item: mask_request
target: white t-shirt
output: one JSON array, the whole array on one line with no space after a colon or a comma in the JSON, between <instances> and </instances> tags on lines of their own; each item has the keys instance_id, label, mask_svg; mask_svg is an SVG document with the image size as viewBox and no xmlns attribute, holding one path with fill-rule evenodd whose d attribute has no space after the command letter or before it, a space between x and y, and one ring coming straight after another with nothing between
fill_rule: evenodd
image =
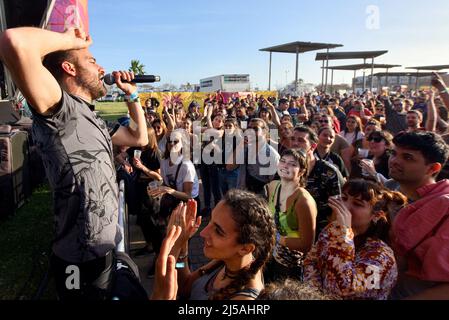
<instances>
[{"instance_id":1,"label":"white t-shirt","mask_svg":"<svg viewBox=\"0 0 449 320\"><path fill-rule=\"evenodd\" d=\"M175 181L176 173L180 160L171 166L169 164L170 159L163 159L160 164L161 174L163 178L164 185L169 186L176 185L176 190L179 191L184 192L183 183L186 182L193 182L192 193L192 198L196 198L199 194L199 186L198 177L195 168L193 164L190 160L183 160L180 168L176 182Z\"/></svg>"},{"instance_id":2,"label":"white t-shirt","mask_svg":"<svg viewBox=\"0 0 449 320\"><path fill-rule=\"evenodd\" d=\"M357 136L354 140L355 134L355 132L350 133L345 131L343 131L338 134L343 137L349 144L351 144L356 141L361 139L364 138L364 133L360 131L357 132Z\"/></svg>"}]
</instances>

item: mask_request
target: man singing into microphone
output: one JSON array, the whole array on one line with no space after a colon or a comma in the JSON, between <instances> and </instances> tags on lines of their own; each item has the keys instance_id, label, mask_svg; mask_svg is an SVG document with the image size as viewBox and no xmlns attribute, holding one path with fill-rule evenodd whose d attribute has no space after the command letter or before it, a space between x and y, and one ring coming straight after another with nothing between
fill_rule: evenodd
<instances>
[{"instance_id":1,"label":"man singing into microphone","mask_svg":"<svg viewBox=\"0 0 449 320\"><path fill-rule=\"evenodd\" d=\"M147 131L144 113L138 101L137 88L134 83L122 83L122 79L131 82L134 76L131 72L121 71L113 73L117 86L125 93L130 116L134 123L131 127L116 127L109 133L103 120L97 117L90 109L94 100L106 94L102 79L105 72L88 50L93 40L78 29L71 29L62 34L41 29L24 27L6 30L0 37L0 58L8 68L15 83L28 101L33 113L33 138L41 153L49 182L53 192L56 233L52 248L53 253L51 262L56 282L57 291L60 299L102 299L109 280L108 276L112 263L112 251L121 238L118 226L118 190L113 162L112 145L144 146L148 143Z\"/></svg>"}]
</instances>

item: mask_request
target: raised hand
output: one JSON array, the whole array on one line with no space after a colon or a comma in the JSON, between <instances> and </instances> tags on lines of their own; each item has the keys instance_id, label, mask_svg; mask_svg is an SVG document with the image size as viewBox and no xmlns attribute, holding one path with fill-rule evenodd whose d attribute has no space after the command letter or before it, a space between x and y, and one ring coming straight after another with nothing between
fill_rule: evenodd
<instances>
[{"instance_id":1,"label":"raised hand","mask_svg":"<svg viewBox=\"0 0 449 320\"><path fill-rule=\"evenodd\" d=\"M446 89L446 85L444 81L441 76L437 73L436 72L432 72L432 75L431 84L440 91L444 90Z\"/></svg>"},{"instance_id":2,"label":"raised hand","mask_svg":"<svg viewBox=\"0 0 449 320\"><path fill-rule=\"evenodd\" d=\"M343 202L342 198L330 197L328 201L328 203L329 207L333 210L333 214L335 215L336 220L341 226L345 226L346 227L351 228L352 224L352 217L351 213L348 209Z\"/></svg>"},{"instance_id":3,"label":"raised hand","mask_svg":"<svg viewBox=\"0 0 449 320\"><path fill-rule=\"evenodd\" d=\"M93 42L90 36L85 34L85 33L82 29L78 28L69 28L63 33L72 39L73 43L73 49L83 49L89 47L92 43Z\"/></svg>"},{"instance_id":4,"label":"raised hand","mask_svg":"<svg viewBox=\"0 0 449 320\"><path fill-rule=\"evenodd\" d=\"M176 300L178 288L177 280L176 259L175 257L169 254L173 247L181 232L181 228L176 226L172 226L162 244L160 252L157 261L156 261L155 278L151 300Z\"/></svg>"}]
</instances>

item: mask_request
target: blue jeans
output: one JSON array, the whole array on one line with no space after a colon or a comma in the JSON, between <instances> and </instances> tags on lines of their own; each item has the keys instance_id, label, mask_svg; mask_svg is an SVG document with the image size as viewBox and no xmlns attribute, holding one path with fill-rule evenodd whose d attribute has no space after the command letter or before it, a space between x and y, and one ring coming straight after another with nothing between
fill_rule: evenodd
<instances>
[{"instance_id":1,"label":"blue jeans","mask_svg":"<svg viewBox=\"0 0 449 320\"><path fill-rule=\"evenodd\" d=\"M239 172L239 168L233 169L235 170L230 171L223 167L221 167L220 169L219 167L219 172L220 188L223 195L225 195L230 189L234 189L237 187L237 183Z\"/></svg>"}]
</instances>

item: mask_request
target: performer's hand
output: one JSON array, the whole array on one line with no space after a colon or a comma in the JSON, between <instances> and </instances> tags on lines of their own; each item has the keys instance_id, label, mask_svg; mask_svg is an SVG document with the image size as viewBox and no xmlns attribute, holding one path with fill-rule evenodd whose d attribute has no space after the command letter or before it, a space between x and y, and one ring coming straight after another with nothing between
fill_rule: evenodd
<instances>
[{"instance_id":1,"label":"performer's hand","mask_svg":"<svg viewBox=\"0 0 449 320\"><path fill-rule=\"evenodd\" d=\"M133 72L125 71L115 71L111 73L114 76L117 87L123 91L126 95L129 95L133 93L137 90L137 86L136 84L131 82L134 78L135 77ZM122 82L122 78L129 82Z\"/></svg>"}]
</instances>

